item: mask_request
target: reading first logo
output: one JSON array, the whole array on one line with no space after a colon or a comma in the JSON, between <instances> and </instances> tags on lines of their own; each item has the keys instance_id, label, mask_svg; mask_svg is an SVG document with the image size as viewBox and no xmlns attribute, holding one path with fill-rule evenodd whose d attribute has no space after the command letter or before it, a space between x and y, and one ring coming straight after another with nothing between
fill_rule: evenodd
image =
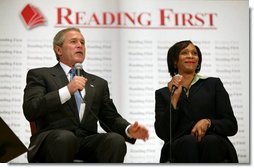
<instances>
[{"instance_id":1,"label":"reading first logo","mask_svg":"<svg viewBox=\"0 0 254 168\"><path fill-rule=\"evenodd\" d=\"M27 4L23 9L21 12L21 16L25 25L28 29L31 29L38 26L43 25L44 25L46 21L44 17L39 10L35 7L29 4Z\"/></svg>"}]
</instances>

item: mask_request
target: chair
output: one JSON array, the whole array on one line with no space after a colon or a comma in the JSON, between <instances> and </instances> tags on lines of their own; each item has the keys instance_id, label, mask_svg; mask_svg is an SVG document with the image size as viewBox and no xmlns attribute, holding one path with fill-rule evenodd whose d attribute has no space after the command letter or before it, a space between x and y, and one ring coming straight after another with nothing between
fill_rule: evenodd
<instances>
[{"instance_id":1,"label":"chair","mask_svg":"<svg viewBox=\"0 0 254 168\"><path fill-rule=\"evenodd\" d=\"M37 127L35 122L33 121L34 122L30 122L30 127L32 136L33 135L35 135L37 131ZM83 160L75 159L74 158L73 163L83 163L84 161Z\"/></svg>"},{"instance_id":2,"label":"chair","mask_svg":"<svg viewBox=\"0 0 254 168\"><path fill-rule=\"evenodd\" d=\"M36 123L34 122L30 122L31 135L32 134L33 135L37 132Z\"/></svg>"}]
</instances>

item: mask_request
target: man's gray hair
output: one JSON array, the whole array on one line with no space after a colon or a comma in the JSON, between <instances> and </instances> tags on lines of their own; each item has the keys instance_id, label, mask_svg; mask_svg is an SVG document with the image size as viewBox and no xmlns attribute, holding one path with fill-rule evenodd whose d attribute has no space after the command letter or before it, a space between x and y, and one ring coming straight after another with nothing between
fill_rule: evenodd
<instances>
[{"instance_id":1,"label":"man's gray hair","mask_svg":"<svg viewBox=\"0 0 254 168\"><path fill-rule=\"evenodd\" d=\"M81 33L80 29L75 27L68 27L70 28L66 28L59 31L55 36L53 40L53 47L57 60L59 60L56 50L56 46L62 47L62 46L64 42L64 37L65 33L66 33L70 31L77 31Z\"/></svg>"}]
</instances>

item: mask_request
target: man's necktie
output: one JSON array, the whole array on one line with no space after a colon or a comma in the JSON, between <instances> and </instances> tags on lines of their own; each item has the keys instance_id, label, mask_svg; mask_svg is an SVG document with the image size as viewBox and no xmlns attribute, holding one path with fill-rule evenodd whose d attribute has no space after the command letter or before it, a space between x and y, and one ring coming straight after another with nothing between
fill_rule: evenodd
<instances>
[{"instance_id":1,"label":"man's necktie","mask_svg":"<svg viewBox=\"0 0 254 168\"><path fill-rule=\"evenodd\" d=\"M77 90L74 94L75 98L78 111L79 113L80 109L80 106L82 102L82 99L80 91ZM70 75L70 80L72 80L76 74L76 72L75 68L70 69L70 73L69 71Z\"/></svg>"}]
</instances>

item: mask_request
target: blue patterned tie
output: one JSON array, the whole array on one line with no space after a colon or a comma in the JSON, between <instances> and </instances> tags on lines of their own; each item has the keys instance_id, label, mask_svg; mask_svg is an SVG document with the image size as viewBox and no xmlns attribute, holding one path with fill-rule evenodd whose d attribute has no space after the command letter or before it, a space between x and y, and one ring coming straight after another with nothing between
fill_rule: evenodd
<instances>
[{"instance_id":1,"label":"blue patterned tie","mask_svg":"<svg viewBox=\"0 0 254 168\"><path fill-rule=\"evenodd\" d=\"M77 90L74 94L75 98L78 111L79 113L81 102L82 102L82 98L80 93L81 92ZM73 69L70 69L69 74L70 72L70 80L72 80L76 74L76 72L75 68L71 68Z\"/></svg>"}]
</instances>

